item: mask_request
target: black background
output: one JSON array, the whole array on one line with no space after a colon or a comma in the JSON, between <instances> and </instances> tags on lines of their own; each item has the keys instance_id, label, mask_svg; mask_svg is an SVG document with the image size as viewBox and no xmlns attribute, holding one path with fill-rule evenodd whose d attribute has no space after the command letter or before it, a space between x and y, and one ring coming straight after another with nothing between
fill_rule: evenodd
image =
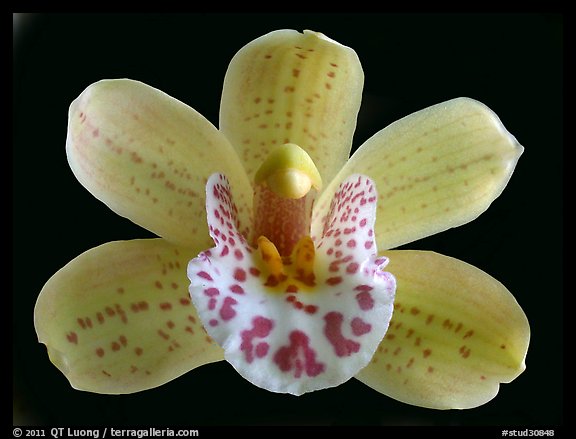
<instances>
[{"instance_id":1,"label":"black background","mask_svg":"<svg viewBox=\"0 0 576 439\"><path fill-rule=\"evenodd\" d=\"M14 29L13 128L13 332L15 420L56 425L315 425L455 425L554 426L562 424L563 368L563 206L563 77L564 25L562 15L544 14L233 14L43 14L19 17ZM366 74L364 96L354 143L356 147L381 128L412 112L460 95L475 98L490 106L526 149L508 186L487 212L470 224L412 243L404 248L433 250L461 259L490 273L510 289L527 314L532 332L526 371L511 384L503 385L496 399L477 409L462 411L436 411L405 405L380 394L353 379L342 386L298 397L273 394L253 387L224 362L203 366L155 390L122 396L97 395L73 390L63 375L49 362L44 346L37 343L33 322L33 307L41 287L54 272L85 250L109 241L153 236L110 211L77 182L68 167L64 150L68 106L87 85L100 79L124 77L141 80L189 104L217 125L221 85L228 62L238 49L259 35L282 28L317 30L357 51Z\"/></svg>"}]
</instances>

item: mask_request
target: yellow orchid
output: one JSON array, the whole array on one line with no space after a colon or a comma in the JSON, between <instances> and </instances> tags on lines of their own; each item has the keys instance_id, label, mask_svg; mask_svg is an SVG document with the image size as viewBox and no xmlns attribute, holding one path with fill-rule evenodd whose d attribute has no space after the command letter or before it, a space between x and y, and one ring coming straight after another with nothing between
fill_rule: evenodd
<instances>
[{"instance_id":1,"label":"yellow orchid","mask_svg":"<svg viewBox=\"0 0 576 439\"><path fill-rule=\"evenodd\" d=\"M79 182L114 211L162 237L155 239L110 242L83 253L57 272L42 289L35 308L34 321L39 340L47 346L50 359L78 390L115 394L136 392L159 386L203 364L225 359L247 380L269 391L298 394L338 385L354 377L383 394L407 403L430 408L474 408L496 396L500 383L514 380L524 369L530 334L527 318L509 290L488 274L459 260L431 252L390 249L473 220L503 191L523 150L490 109L473 99L459 98L430 107L402 119L373 135L349 158L363 86L363 72L355 51L319 33L279 30L248 43L233 57L224 80L219 130L192 108L143 83L130 80L105 80L91 85L71 104L66 147L69 163Z\"/></svg>"}]
</instances>

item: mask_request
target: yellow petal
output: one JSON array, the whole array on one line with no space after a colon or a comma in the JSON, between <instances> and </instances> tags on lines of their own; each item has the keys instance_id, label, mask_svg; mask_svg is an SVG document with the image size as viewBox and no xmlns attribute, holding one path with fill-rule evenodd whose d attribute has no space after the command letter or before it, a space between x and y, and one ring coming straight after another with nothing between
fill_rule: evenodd
<instances>
[{"instance_id":1,"label":"yellow petal","mask_svg":"<svg viewBox=\"0 0 576 439\"><path fill-rule=\"evenodd\" d=\"M251 179L274 147L287 143L293 143L303 148L311 157L318 168L323 181L329 182L345 162L349 155L363 88L363 72L357 56L353 50L334 41L319 33L309 31L279 30L263 36L249 43L238 52L232 60L225 77L220 114L220 128L237 150Z\"/></svg>"},{"instance_id":2,"label":"yellow petal","mask_svg":"<svg viewBox=\"0 0 576 439\"><path fill-rule=\"evenodd\" d=\"M506 185L523 150L514 137L506 131L495 113L479 102L466 98L458 98L422 110L395 122L366 141L352 157L332 183L318 204L318 223L327 208L328 200L340 181L354 172L369 176L376 184L379 195L377 218L375 229L378 245L381 250L395 247L469 222L486 210L494 199L498 197Z\"/></svg>"},{"instance_id":3,"label":"yellow petal","mask_svg":"<svg viewBox=\"0 0 576 439\"><path fill-rule=\"evenodd\" d=\"M39 341L47 346L50 359L66 376L74 388L93 392L114 394L135 392L159 386L198 366L223 359L223 352L207 335L190 300L186 272L187 262L194 257L196 252L172 245L160 239L111 242L87 251L66 265L47 282L38 299L34 313L34 321Z\"/></svg>"},{"instance_id":4,"label":"yellow petal","mask_svg":"<svg viewBox=\"0 0 576 439\"><path fill-rule=\"evenodd\" d=\"M232 183L240 211L241 231L246 227L251 203L251 187L231 145L213 125L193 109L161 92L140 82L128 80L109 80L98 82L88 87L70 106L67 145L68 161L77 178L90 192L116 212L168 240L181 245L198 245L205 248L211 245L206 224L205 201L205 185L208 177L214 172L225 172Z\"/></svg>"},{"instance_id":5,"label":"yellow petal","mask_svg":"<svg viewBox=\"0 0 576 439\"><path fill-rule=\"evenodd\" d=\"M525 358L529 343L530 331L526 316L512 295L501 283L477 268L458 260L431 252L413 251L389 251L384 253L391 260L387 268L397 279L395 310L387 333L371 362L356 378L378 391L403 402L420 406L439 409L476 407L487 402L497 394L500 383L512 382L525 368Z\"/></svg>"}]
</instances>

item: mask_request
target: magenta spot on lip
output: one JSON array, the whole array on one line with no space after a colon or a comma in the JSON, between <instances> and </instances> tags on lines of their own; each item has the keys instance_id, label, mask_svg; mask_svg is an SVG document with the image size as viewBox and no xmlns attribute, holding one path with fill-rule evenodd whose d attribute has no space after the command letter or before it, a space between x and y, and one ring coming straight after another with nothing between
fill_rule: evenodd
<instances>
[{"instance_id":1,"label":"magenta spot on lip","mask_svg":"<svg viewBox=\"0 0 576 439\"><path fill-rule=\"evenodd\" d=\"M274 322L266 317L258 316L252 320L252 328L249 330L245 330L241 332L241 338L242 340L240 348L244 353L245 358L248 363L252 363L254 359L254 354L259 358L261 358L267 354L269 347L267 343L263 342L259 343L254 349L253 340L255 338L264 338L269 335L274 326Z\"/></svg>"},{"instance_id":2,"label":"magenta spot on lip","mask_svg":"<svg viewBox=\"0 0 576 439\"><path fill-rule=\"evenodd\" d=\"M237 284L233 285L230 288L231 291L236 294L244 294L244 289L239 285L235 285Z\"/></svg>"},{"instance_id":3,"label":"magenta spot on lip","mask_svg":"<svg viewBox=\"0 0 576 439\"><path fill-rule=\"evenodd\" d=\"M236 311L233 309L233 305L235 305L238 303L234 298L230 297L226 297L223 302L222 306L219 313L222 319L226 321L231 319L236 315Z\"/></svg>"},{"instance_id":4,"label":"magenta spot on lip","mask_svg":"<svg viewBox=\"0 0 576 439\"><path fill-rule=\"evenodd\" d=\"M244 282L246 279L246 271L241 268L236 268L234 272L234 279L235 279L239 282Z\"/></svg>"},{"instance_id":5,"label":"magenta spot on lip","mask_svg":"<svg viewBox=\"0 0 576 439\"><path fill-rule=\"evenodd\" d=\"M204 290L204 294L205 294L210 297L216 296L219 295L219 290L216 288L208 288Z\"/></svg>"},{"instance_id":6,"label":"magenta spot on lip","mask_svg":"<svg viewBox=\"0 0 576 439\"><path fill-rule=\"evenodd\" d=\"M268 353L269 349L269 344L265 342L262 342L257 345L255 349L255 353L256 357L261 358L263 358Z\"/></svg>"},{"instance_id":7,"label":"magenta spot on lip","mask_svg":"<svg viewBox=\"0 0 576 439\"><path fill-rule=\"evenodd\" d=\"M198 276L204 279L211 281L213 281L213 278L208 273L204 271L201 271L197 273Z\"/></svg>"},{"instance_id":8,"label":"magenta spot on lip","mask_svg":"<svg viewBox=\"0 0 576 439\"><path fill-rule=\"evenodd\" d=\"M374 300L372 296L369 292L369 290L364 290L356 295L356 299L361 310L366 311L372 309L374 306ZM370 290L373 288L369 286Z\"/></svg>"},{"instance_id":9,"label":"magenta spot on lip","mask_svg":"<svg viewBox=\"0 0 576 439\"><path fill-rule=\"evenodd\" d=\"M343 336L341 329L343 321L343 314L333 311L326 314L324 317L326 324L324 328L324 334L334 349L336 355L340 357L350 356L351 355L358 352L360 348L360 344Z\"/></svg>"},{"instance_id":10,"label":"magenta spot on lip","mask_svg":"<svg viewBox=\"0 0 576 439\"><path fill-rule=\"evenodd\" d=\"M357 336L360 336L370 332L372 328L372 325L364 321L361 318L357 317L352 320L351 325L352 333Z\"/></svg>"},{"instance_id":11,"label":"magenta spot on lip","mask_svg":"<svg viewBox=\"0 0 576 439\"><path fill-rule=\"evenodd\" d=\"M295 330L290 333L289 339L290 345L279 348L274 355L274 361L282 372L288 372L294 369L294 378L301 378L303 371L307 376L314 377L325 371L325 364L316 361L316 353L309 345L309 337L303 332L299 330Z\"/></svg>"}]
</instances>

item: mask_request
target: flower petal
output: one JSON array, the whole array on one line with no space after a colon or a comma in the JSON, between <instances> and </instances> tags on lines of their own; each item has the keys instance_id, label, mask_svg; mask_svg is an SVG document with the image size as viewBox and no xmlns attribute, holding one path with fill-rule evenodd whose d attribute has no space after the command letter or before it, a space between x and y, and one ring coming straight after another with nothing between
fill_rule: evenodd
<instances>
[{"instance_id":1,"label":"flower petal","mask_svg":"<svg viewBox=\"0 0 576 439\"><path fill-rule=\"evenodd\" d=\"M377 241L380 249L392 248L461 225L474 219L483 212L505 187L523 150L512 135L506 131L495 113L479 102L466 98L458 98L425 109L397 121L367 140L351 158L319 201L317 214L316 227L320 227L322 217L327 208L331 194L342 180L352 173L365 174L374 180L380 194L376 227Z\"/></svg>"},{"instance_id":2,"label":"flower petal","mask_svg":"<svg viewBox=\"0 0 576 439\"><path fill-rule=\"evenodd\" d=\"M378 391L403 402L420 406L439 409L476 407L492 399L499 391L499 384L513 381L525 368L525 359L530 337L530 330L526 316L510 292L499 282L482 271L461 261L431 252L413 251L389 251L385 253L390 259L389 269L397 279L398 286L394 313L389 330L368 367L361 371L356 377Z\"/></svg>"},{"instance_id":3,"label":"flower petal","mask_svg":"<svg viewBox=\"0 0 576 439\"><path fill-rule=\"evenodd\" d=\"M316 164L324 181L329 182L349 157L363 86L363 73L358 57L353 50L334 41L319 33L309 31L279 30L265 35L244 46L232 59L225 77L220 114L220 128L237 150L251 179L274 146L289 143L294 143L306 150Z\"/></svg>"},{"instance_id":4,"label":"flower petal","mask_svg":"<svg viewBox=\"0 0 576 439\"><path fill-rule=\"evenodd\" d=\"M223 359L221 348L210 340L203 328L188 295L185 267L192 254L190 250L172 245L160 239L113 242L91 249L76 258L56 273L45 285L36 303L34 319L39 341L47 346L50 359L67 377L74 388L93 392L114 394L140 391L161 385L200 365Z\"/></svg>"},{"instance_id":5,"label":"flower petal","mask_svg":"<svg viewBox=\"0 0 576 439\"><path fill-rule=\"evenodd\" d=\"M208 332L225 350L225 357L241 375L254 384L271 391L299 394L340 384L349 379L368 363L385 333L392 313L395 283L393 276L381 270L387 264L387 258L377 258L372 228L374 220L375 200L369 201L360 194L375 191L371 181L356 175L344 184L334 201L324 234L316 249L310 237L304 237L296 246L289 260L282 260L270 241L261 237L257 251L252 249L234 227L234 209L227 181L222 175L213 175L207 184L207 208L210 230L216 246L190 262L188 269L191 297Z\"/></svg>"},{"instance_id":6,"label":"flower petal","mask_svg":"<svg viewBox=\"0 0 576 439\"><path fill-rule=\"evenodd\" d=\"M225 172L234 183L240 209L240 216L246 225L252 196L250 183L238 162L238 157L229 143L213 125L193 109L161 92L140 82L128 80L106 80L90 85L70 106L67 145L68 161L77 178L90 192L116 212L168 240L181 245L211 245L206 227L204 189L207 178L215 171Z\"/></svg>"}]
</instances>

